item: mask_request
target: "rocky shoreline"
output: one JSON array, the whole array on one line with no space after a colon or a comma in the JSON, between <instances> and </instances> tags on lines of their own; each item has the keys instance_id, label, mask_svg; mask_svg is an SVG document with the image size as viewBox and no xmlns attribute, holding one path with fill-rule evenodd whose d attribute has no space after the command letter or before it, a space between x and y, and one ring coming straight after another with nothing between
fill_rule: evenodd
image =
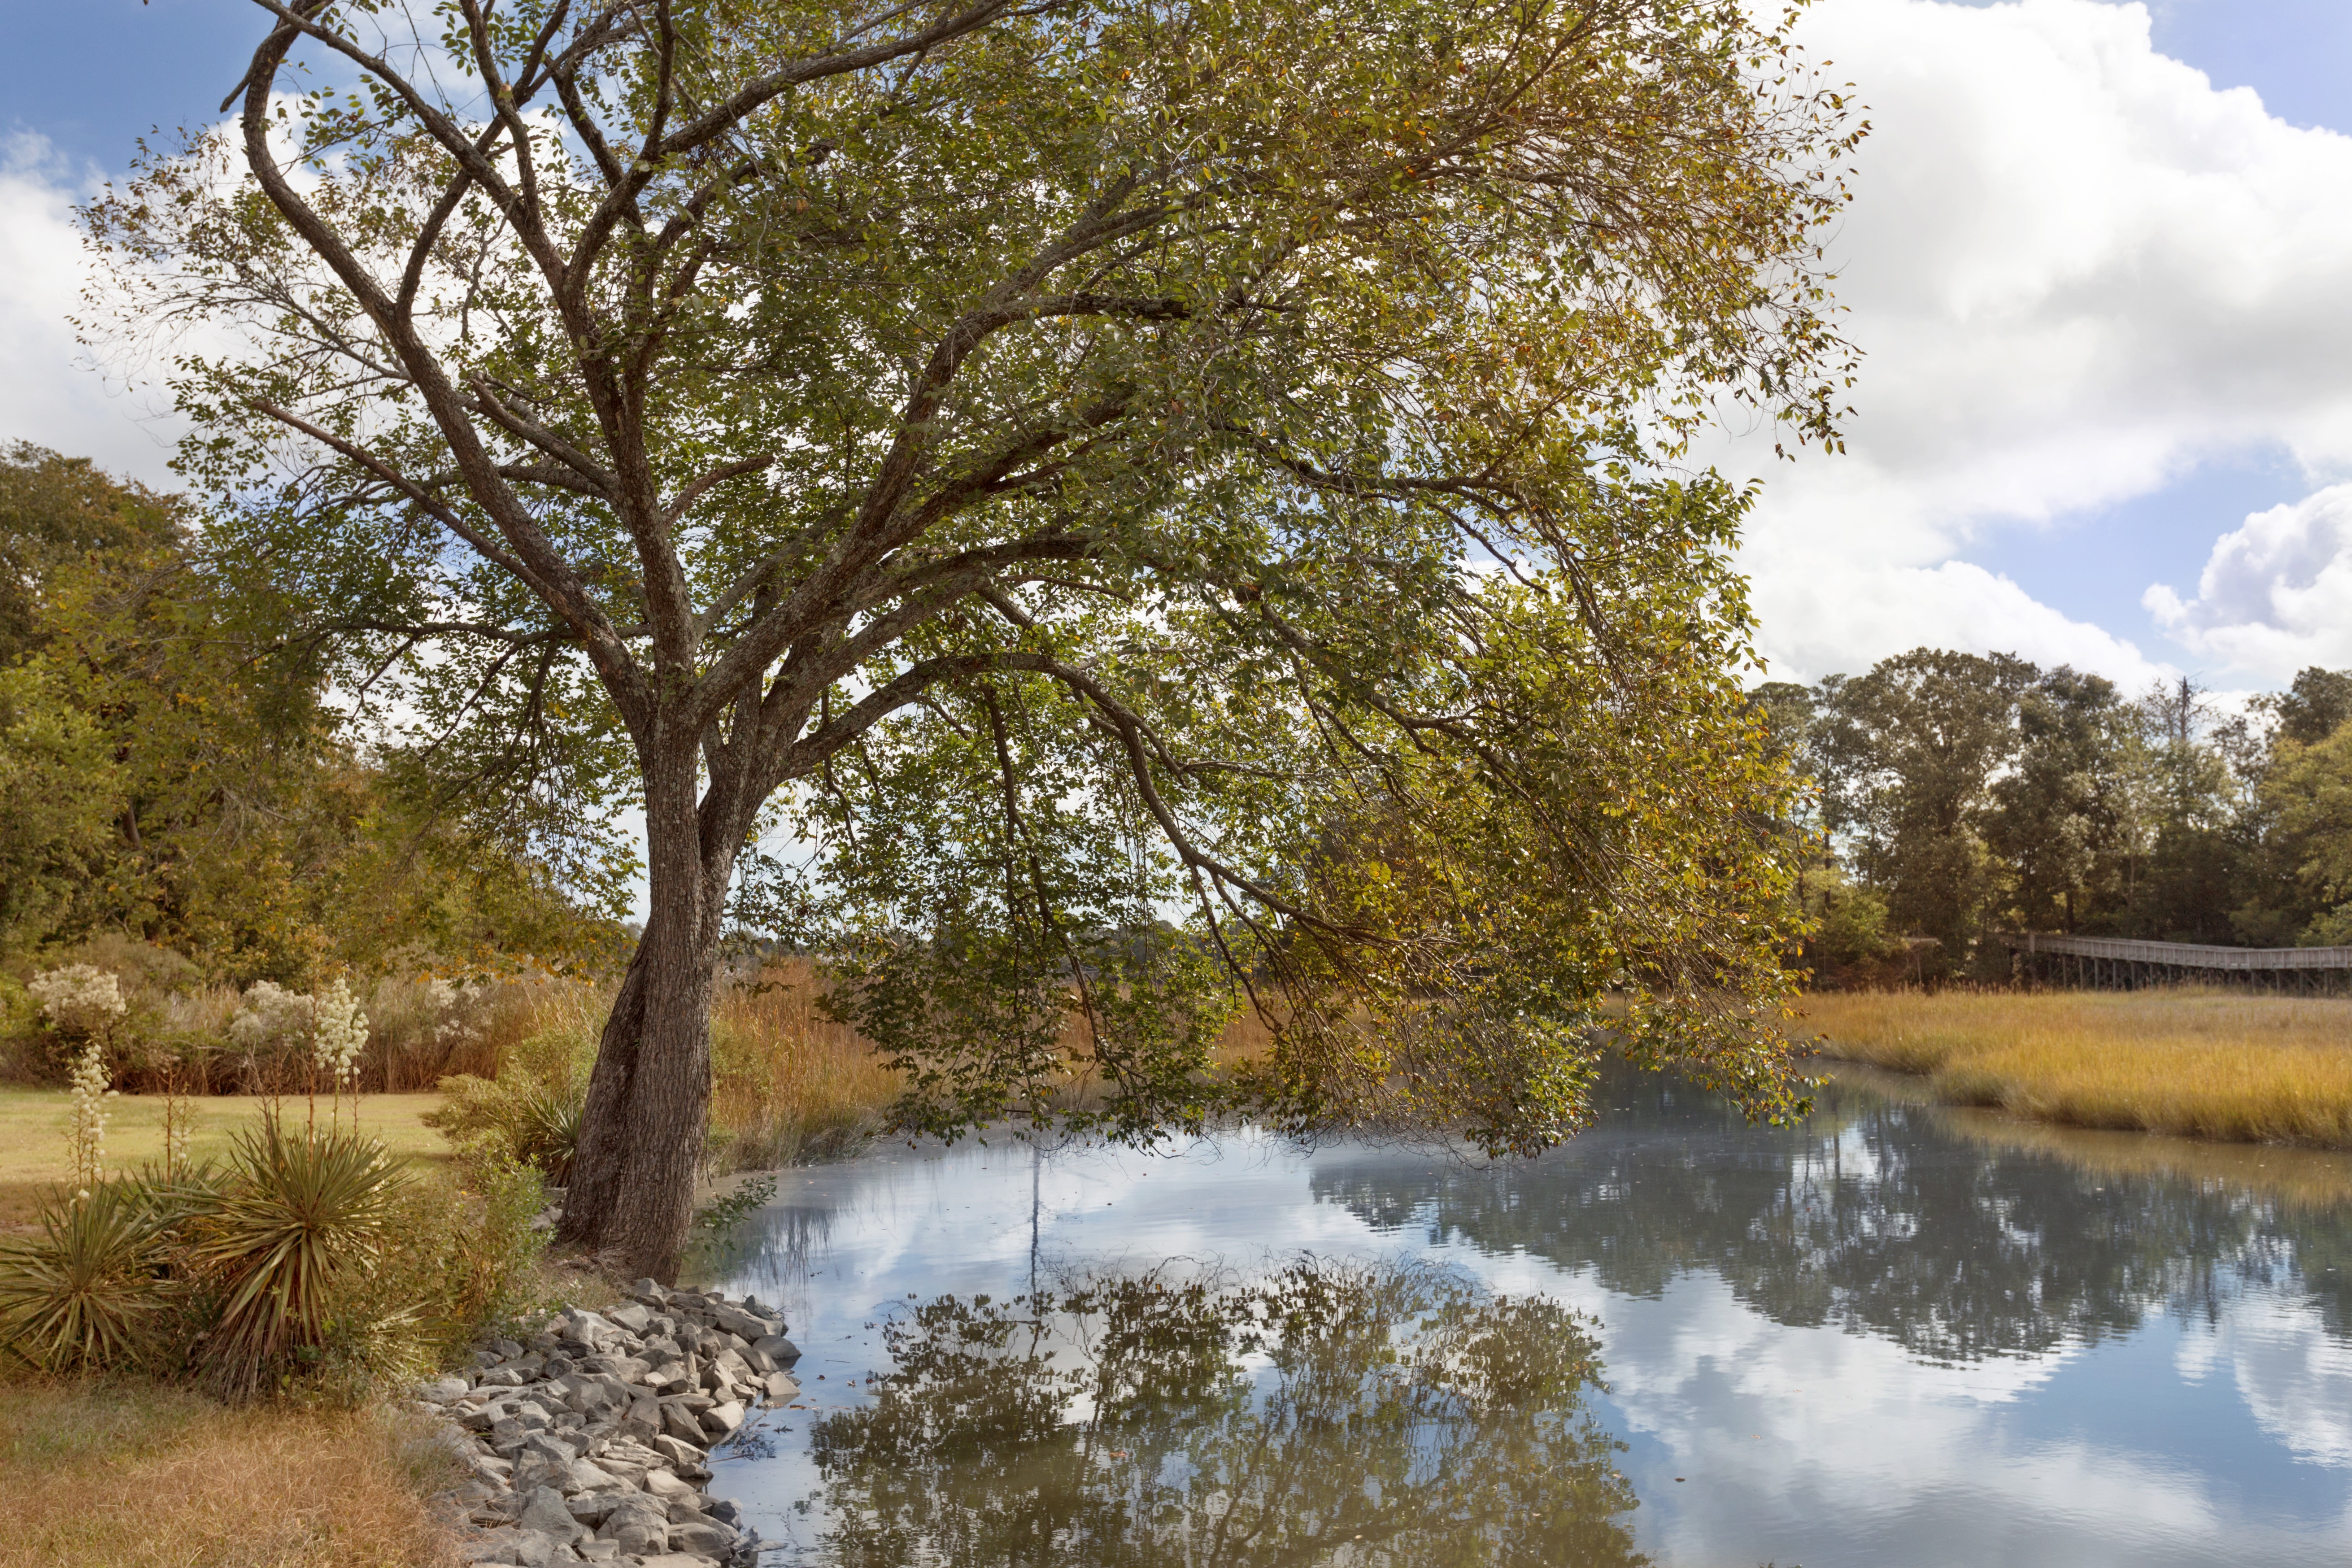
<instances>
[{"instance_id":1,"label":"rocky shoreline","mask_svg":"<svg viewBox=\"0 0 2352 1568\"><path fill-rule=\"evenodd\" d=\"M625 1304L599 1313L573 1308L551 1317L528 1344L506 1339L479 1346L470 1367L420 1387L418 1408L444 1422L444 1439L473 1475L456 1495L470 1528L461 1553L467 1562L531 1568L582 1561L635 1568L751 1568L759 1542L731 1503L707 1497L708 1451L737 1433L756 1408L782 1405L801 1392L785 1369L799 1357L781 1317L754 1299L671 1289L642 1279L627 1290Z\"/></svg>"}]
</instances>

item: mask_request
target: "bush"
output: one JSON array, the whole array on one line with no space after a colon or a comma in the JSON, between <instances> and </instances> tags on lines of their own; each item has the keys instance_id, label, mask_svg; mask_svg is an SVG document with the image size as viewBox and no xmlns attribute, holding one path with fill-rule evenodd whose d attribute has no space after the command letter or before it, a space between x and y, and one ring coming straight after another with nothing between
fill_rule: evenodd
<instances>
[{"instance_id":1,"label":"bush","mask_svg":"<svg viewBox=\"0 0 2352 1568\"><path fill-rule=\"evenodd\" d=\"M166 1211L143 1184L121 1179L98 1184L84 1195L62 1195L43 1211L39 1237L0 1243L0 1347L47 1372L82 1371L140 1363L153 1354L170 1294L163 1266L167 1245Z\"/></svg>"},{"instance_id":2,"label":"bush","mask_svg":"<svg viewBox=\"0 0 2352 1568\"><path fill-rule=\"evenodd\" d=\"M376 1142L342 1129L289 1137L275 1116L265 1115L257 1130L238 1135L226 1180L192 1222L191 1261L218 1299L215 1318L204 1339L204 1358L215 1385L232 1395L250 1394L289 1354L317 1356L324 1350L339 1287L379 1262L404 1177ZM362 1331L372 1334L386 1325L370 1324Z\"/></svg>"},{"instance_id":3,"label":"bush","mask_svg":"<svg viewBox=\"0 0 2352 1568\"><path fill-rule=\"evenodd\" d=\"M554 1185L567 1184L576 1150L585 1096L584 1079L576 1092L569 1087L551 1086L519 1069L493 1080L464 1074L443 1079L439 1086L447 1101L423 1120L456 1142L469 1162L531 1166Z\"/></svg>"}]
</instances>

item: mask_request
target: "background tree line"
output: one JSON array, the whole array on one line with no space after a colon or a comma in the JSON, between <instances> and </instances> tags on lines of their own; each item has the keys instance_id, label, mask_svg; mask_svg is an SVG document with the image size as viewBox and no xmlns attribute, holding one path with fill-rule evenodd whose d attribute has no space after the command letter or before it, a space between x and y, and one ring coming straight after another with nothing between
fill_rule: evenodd
<instances>
[{"instance_id":1,"label":"background tree line","mask_svg":"<svg viewBox=\"0 0 2352 1568\"><path fill-rule=\"evenodd\" d=\"M184 953L212 982L304 984L320 970L506 966L524 954L565 965L611 955L622 934L611 916L621 882L564 884L523 846L493 843L457 815L440 811L412 769L351 743L329 659L297 633L269 585L270 563L215 552L185 501L106 476L88 462L20 443L0 449L0 960L16 966L97 938L130 939Z\"/></svg>"},{"instance_id":2,"label":"background tree line","mask_svg":"<svg viewBox=\"0 0 2352 1568\"><path fill-rule=\"evenodd\" d=\"M2013 656L1921 648L1884 660L1862 676L1832 675L1815 686L1771 682L1751 694L1795 768L1811 782L1803 816L1789 826L1803 863L1801 897L1820 923L1803 956L1823 983L2005 975L2009 960L1990 934L2005 928L2257 947L2352 942L2352 672L2306 668L2285 691L2256 698L2244 712L2226 713L2187 677L2131 697L2107 679L2063 666L2046 670Z\"/></svg>"}]
</instances>

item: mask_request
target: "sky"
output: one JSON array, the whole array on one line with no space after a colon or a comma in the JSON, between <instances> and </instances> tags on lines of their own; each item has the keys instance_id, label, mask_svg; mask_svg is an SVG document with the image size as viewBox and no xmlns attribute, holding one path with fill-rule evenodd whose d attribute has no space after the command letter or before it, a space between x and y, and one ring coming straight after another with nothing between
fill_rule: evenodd
<instances>
[{"instance_id":1,"label":"sky","mask_svg":"<svg viewBox=\"0 0 2352 1568\"><path fill-rule=\"evenodd\" d=\"M1829 80L1851 83L1874 129L1856 163L1855 202L1831 238L1846 332L1864 352L1843 453L1775 459L1770 432L1724 430L1699 457L1765 485L1743 551L1771 677L1811 680L1922 645L2000 651L2100 672L2134 689L2186 673L2223 692L2276 688L2305 665L2352 666L2352 0L1815 0L1798 34ZM160 484L179 426L137 364L94 366L71 329L81 265L69 207L125 170L141 136L215 119L262 28L251 0L0 0L0 429Z\"/></svg>"}]
</instances>

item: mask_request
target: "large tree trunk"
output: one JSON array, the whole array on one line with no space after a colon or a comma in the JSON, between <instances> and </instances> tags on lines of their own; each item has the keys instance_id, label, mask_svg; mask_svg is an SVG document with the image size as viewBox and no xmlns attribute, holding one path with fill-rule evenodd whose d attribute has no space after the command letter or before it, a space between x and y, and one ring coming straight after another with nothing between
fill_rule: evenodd
<instances>
[{"instance_id":1,"label":"large tree trunk","mask_svg":"<svg viewBox=\"0 0 2352 1568\"><path fill-rule=\"evenodd\" d=\"M604 1028L588 1093L559 1239L589 1252L607 1272L673 1282L691 1222L695 1177L703 1151L710 1082L709 1023L725 897L731 874L735 835L705 835L694 796L695 771L690 754L683 765L648 772L646 825L650 896L649 918Z\"/></svg>"}]
</instances>

